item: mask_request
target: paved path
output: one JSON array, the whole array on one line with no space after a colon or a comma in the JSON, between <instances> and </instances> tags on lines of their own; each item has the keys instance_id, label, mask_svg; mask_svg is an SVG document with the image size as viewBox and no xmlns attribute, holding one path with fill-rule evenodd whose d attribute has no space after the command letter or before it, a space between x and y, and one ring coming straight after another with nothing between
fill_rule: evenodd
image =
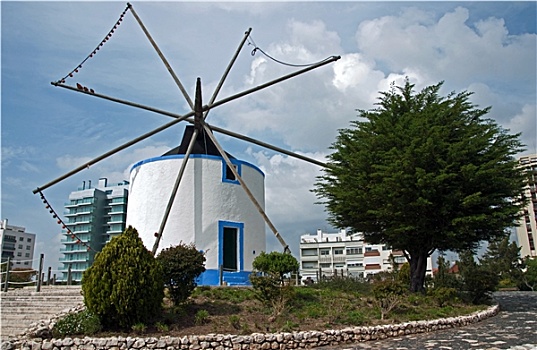
<instances>
[{"instance_id":1,"label":"paved path","mask_svg":"<svg viewBox=\"0 0 537 350\"><path fill-rule=\"evenodd\" d=\"M387 339L383 340L329 348L332 349L396 349L400 350L427 349L476 349L485 349L489 350L502 349L525 350L537 350L537 292L499 292L495 294L495 298L500 304L501 311L498 315L481 322L464 327L447 330Z\"/></svg>"}]
</instances>

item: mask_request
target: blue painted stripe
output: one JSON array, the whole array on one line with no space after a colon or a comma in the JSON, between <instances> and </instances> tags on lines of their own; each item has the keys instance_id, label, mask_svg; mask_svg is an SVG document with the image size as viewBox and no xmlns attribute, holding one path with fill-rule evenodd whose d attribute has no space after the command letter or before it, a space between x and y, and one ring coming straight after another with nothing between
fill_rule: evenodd
<instances>
[{"instance_id":1,"label":"blue painted stripe","mask_svg":"<svg viewBox=\"0 0 537 350\"><path fill-rule=\"evenodd\" d=\"M227 285L231 286L236 285L243 285L250 286L251 284L249 278L251 271L238 271L236 272L224 272L223 279ZM219 286L220 280L219 275L219 271L216 269L209 269L204 272L196 279L196 283L200 286Z\"/></svg>"},{"instance_id":2,"label":"blue painted stripe","mask_svg":"<svg viewBox=\"0 0 537 350\"><path fill-rule=\"evenodd\" d=\"M131 172L136 168L144 164L160 161L166 160L177 159L183 159L185 155L181 154L176 155L172 155L155 157L146 159L138 162L133 165L130 171ZM229 160L234 164L247 166L257 171L264 177L266 176L263 171L255 165L245 161L234 159ZM191 154L188 158L197 158L215 160L223 161L225 165L224 159L220 156L200 154Z\"/></svg>"}]
</instances>

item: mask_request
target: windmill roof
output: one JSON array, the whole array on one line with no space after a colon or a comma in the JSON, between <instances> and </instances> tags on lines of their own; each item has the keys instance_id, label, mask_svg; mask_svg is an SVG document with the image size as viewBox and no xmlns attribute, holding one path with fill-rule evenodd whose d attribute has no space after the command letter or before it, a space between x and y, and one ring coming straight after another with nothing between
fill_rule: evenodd
<instances>
[{"instance_id":1,"label":"windmill roof","mask_svg":"<svg viewBox=\"0 0 537 350\"><path fill-rule=\"evenodd\" d=\"M198 134L193 148L191 154L201 154L210 155L221 156L216 146L209 137L206 133L205 129L202 129ZM194 126L189 125L185 127L185 129L182 140L179 146L174 148L162 155L164 156L180 154L186 154L190 141L194 133ZM230 158L234 159L236 158L226 152L226 155Z\"/></svg>"}]
</instances>

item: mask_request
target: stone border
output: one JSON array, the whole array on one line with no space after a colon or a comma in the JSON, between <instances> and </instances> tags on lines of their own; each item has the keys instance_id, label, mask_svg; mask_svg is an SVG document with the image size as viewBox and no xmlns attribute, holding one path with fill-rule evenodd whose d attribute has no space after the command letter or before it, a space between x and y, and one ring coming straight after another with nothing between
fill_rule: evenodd
<instances>
[{"instance_id":1,"label":"stone border","mask_svg":"<svg viewBox=\"0 0 537 350\"><path fill-rule=\"evenodd\" d=\"M377 340L412 334L429 332L468 325L496 315L499 311L499 305L494 305L485 310L476 312L468 315L425 321L417 321L398 324L363 327L350 327L339 330L309 331L264 334L259 332L244 336L238 335L208 334L208 335L176 337L165 336L158 338L113 337L105 338L92 338L88 337L80 338L46 339L37 338L31 339L25 338L33 333L35 337L40 329L42 335L46 328L50 330L60 315L46 324L42 323L34 324L29 331L25 332L24 337L7 341L2 344L1 350L134 350L145 349L168 350L180 349L187 350L222 350L226 349L241 350L254 350L312 348L322 346L332 346Z\"/></svg>"}]
</instances>

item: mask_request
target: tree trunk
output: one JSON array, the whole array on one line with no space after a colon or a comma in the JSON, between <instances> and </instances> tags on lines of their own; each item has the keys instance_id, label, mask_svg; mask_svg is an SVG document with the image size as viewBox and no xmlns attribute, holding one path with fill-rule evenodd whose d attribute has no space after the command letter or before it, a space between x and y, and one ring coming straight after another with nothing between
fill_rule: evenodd
<instances>
[{"instance_id":1,"label":"tree trunk","mask_svg":"<svg viewBox=\"0 0 537 350\"><path fill-rule=\"evenodd\" d=\"M427 260L428 256L426 252L409 252L410 274L410 279L411 277L410 286L410 291L416 293L425 291L424 285L427 266Z\"/></svg>"}]
</instances>

